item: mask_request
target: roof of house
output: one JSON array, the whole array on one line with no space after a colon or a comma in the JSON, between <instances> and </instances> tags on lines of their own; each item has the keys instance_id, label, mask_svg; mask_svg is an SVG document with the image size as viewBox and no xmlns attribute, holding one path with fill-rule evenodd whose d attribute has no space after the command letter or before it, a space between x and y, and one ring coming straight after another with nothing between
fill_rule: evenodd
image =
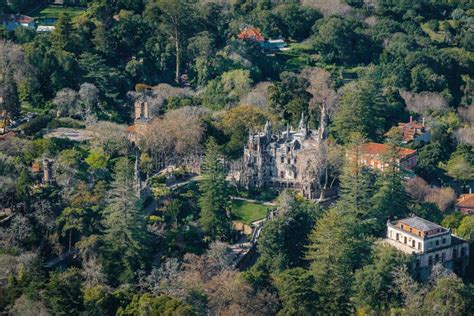
<instances>
[{"instance_id":1,"label":"roof of house","mask_svg":"<svg viewBox=\"0 0 474 316\"><path fill-rule=\"evenodd\" d=\"M456 206L459 207L470 207L474 208L474 194L462 194L458 200L457 201Z\"/></svg>"},{"instance_id":2,"label":"roof of house","mask_svg":"<svg viewBox=\"0 0 474 316\"><path fill-rule=\"evenodd\" d=\"M265 41L264 37L261 32L258 28L250 27L245 27L238 36L239 39L248 40L259 42L263 42Z\"/></svg>"},{"instance_id":3,"label":"roof of house","mask_svg":"<svg viewBox=\"0 0 474 316\"><path fill-rule=\"evenodd\" d=\"M134 133L136 132L136 125L134 124L132 125L131 125L127 128L127 132Z\"/></svg>"},{"instance_id":4,"label":"roof of house","mask_svg":"<svg viewBox=\"0 0 474 316\"><path fill-rule=\"evenodd\" d=\"M404 224L421 231L425 232L430 231L436 229L444 229L443 227L439 225L419 217L415 216L407 218L399 220L398 221L398 222Z\"/></svg>"},{"instance_id":5,"label":"roof of house","mask_svg":"<svg viewBox=\"0 0 474 316\"><path fill-rule=\"evenodd\" d=\"M3 14L5 15L1 16L0 21L4 22L13 21L17 22L18 23L30 23L34 21L35 20L31 17L25 15L17 14Z\"/></svg>"},{"instance_id":6,"label":"roof of house","mask_svg":"<svg viewBox=\"0 0 474 316\"><path fill-rule=\"evenodd\" d=\"M372 156L381 155L387 153L389 149L389 145L377 143L369 142L364 144L363 143L360 147L360 151L361 150L363 154L368 155L374 155ZM404 148L398 148L399 157L402 158L412 155L416 153L416 150Z\"/></svg>"},{"instance_id":7,"label":"roof of house","mask_svg":"<svg viewBox=\"0 0 474 316\"><path fill-rule=\"evenodd\" d=\"M3 135L0 135L0 141L5 141L13 138L16 137L16 133L14 132L9 132Z\"/></svg>"}]
</instances>

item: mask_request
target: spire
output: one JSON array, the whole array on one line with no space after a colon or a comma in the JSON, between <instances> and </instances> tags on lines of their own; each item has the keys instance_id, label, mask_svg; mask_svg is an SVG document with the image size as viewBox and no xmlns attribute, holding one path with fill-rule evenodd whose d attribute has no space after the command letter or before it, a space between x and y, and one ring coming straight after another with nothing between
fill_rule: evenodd
<instances>
[{"instance_id":1,"label":"spire","mask_svg":"<svg viewBox=\"0 0 474 316\"><path fill-rule=\"evenodd\" d=\"M306 131L306 125L305 121L304 112L302 112L301 115L301 119L299 123L299 129L301 132Z\"/></svg>"},{"instance_id":2,"label":"spire","mask_svg":"<svg viewBox=\"0 0 474 316\"><path fill-rule=\"evenodd\" d=\"M264 131L268 140L271 139L272 135L272 126L270 122L268 121L267 120L265 126Z\"/></svg>"}]
</instances>

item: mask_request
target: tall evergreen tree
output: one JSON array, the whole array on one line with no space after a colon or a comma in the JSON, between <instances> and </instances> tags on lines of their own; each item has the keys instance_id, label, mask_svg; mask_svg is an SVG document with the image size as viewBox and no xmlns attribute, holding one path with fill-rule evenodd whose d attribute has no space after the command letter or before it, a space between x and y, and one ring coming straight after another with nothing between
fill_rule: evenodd
<instances>
[{"instance_id":1,"label":"tall evergreen tree","mask_svg":"<svg viewBox=\"0 0 474 316\"><path fill-rule=\"evenodd\" d=\"M386 144L388 145L388 151L383 155L382 160L386 166L383 172L379 176L376 184L378 189L372 198L372 212L371 216L376 220L375 229L375 234L383 234L385 231L385 223L387 219L399 218L407 215L409 211L408 205L411 200L403 184L403 179L402 170L399 164L399 156L401 141L401 135L394 130L392 130Z\"/></svg>"},{"instance_id":2,"label":"tall evergreen tree","mask_svg":"<svg viewBox=\"0 0 474 316\"><path fill-rule=\"evenodd\" d=\"M347 210L343 205L339 204L327 211L318 221L313 231L310 236L310 243L308 247L307 259L311 262L311 271L315 281L314 288L320 299L320 313L332 315L350 314L352 307L350 300L354 271L363 266L367 257L360 254L370 254L370 243L365 235L363 226L353 213Z\"/></svg>"},{"instance_id":3,"label":"tall evergreen tree","mask_svg":"<svg viewBox=\"0 0 474 316\"><path fill-rule=\"evenodd\" d=\"M350 142L352 133L357 132L373 140L380 138L384 131L385 123L385 118L383 114L385 100L382 94L382 90L380 84L367 76L349 85L345 88L339 103L339 108L334 118L333 125L333 130L338 140L344 143Z\"/></svg>"},{"instance_id":4,"label":"tall evergreen tree","mask_svg":"<svg viewBox=\"0 0 474 316\"><path fill-rule=\"evenodd\" d=\"M369 169L364 166L361 161L362 157L361 146L363 144L364 140L360 133L353 133L351 136L351 140L348 146L347 157L340 179L341 183L341 198L339 203L344 204L346 208L352 210L357 217L361 219L366 219L370 209L370 201L372 194L373 184L373 177Z\"/></svg>"},{"instance_id":5,"label":"tall evergreen tree","mask_svg":"<svg viewBox=\"0 0 474 316\"><path fill-rule=\"evenodd\" d=\"M204 230L212 240L218 239L224 240L229 238L232 230L230 215L230 196L227 184L225 180L226 176L223 165L220 160L217 144L211 137L206 146L206 156L203 165L203 175L204 179L200 185L201 196L199 200L199 205L201 208L201 213L200 222Z\"/></svg>"},{"instance_id":6,"label":"tall evergreen tree","mask_svg":"<svg viewBox=\"0 0 474 316\"><path fill-rule=\"evenodd\" d=\"M16 117L20 112L20 106L18 94L18 90L16 82L13 76L13 70L9 69L6 73L3 78L3 82L1 82L0 95L3 99L3 102L0 102L1 109L6 110L9 117Z\"/></svg>"},{"instance_id":7,"label":"tall evergreen tree","mask_svg":"<svg viewBox=\"0 0 474 316\"><path fill-rule=\"evenodd\" d=\"M106 272L116 280L126 282L133 279L137 270L144 267L147 253L148 236L146 226L145 218L141 211L141 206L138 199L135 194L133 166L127 158L122 158L117 161L115 169L115 177L108 200L108 205L105 210L105 219L104 224L106 228L104 239L104 245L103 262Z\"/></svg>"}]
</instances>

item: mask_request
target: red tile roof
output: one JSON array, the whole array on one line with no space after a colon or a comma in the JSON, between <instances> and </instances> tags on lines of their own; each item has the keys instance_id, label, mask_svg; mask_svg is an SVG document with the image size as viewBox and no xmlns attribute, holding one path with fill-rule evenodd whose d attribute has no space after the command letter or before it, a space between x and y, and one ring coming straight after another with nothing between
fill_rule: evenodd
<instances>
[{"instance_id":1,"label":"red tile roof","mask_svg":"<svg viewBox=\"0 0 474 316\"><path fill-rule=\"evenodd\" d=\"M360 147L361 152L366 155L373 155L371 156L381 155L385 153L389 150L389 146L385 144L376 143L370 142L363 144ZM398 148L400 158L404 158L408 156L412 155L416 153L416 150L404 148Z\"/></svg>"},{"instance_id":2,"label":"red tile roof","mask_svg":"<svg viewBox=\"0 0 474 316\"><path fill-rule=\"evenodd\" d=\"M474 208L474 194L462 194L458 200L456 205L457 207Z\"/></svg>"},{"instance_id":3,"label":"red tile roof","mask_svg":"<svg viewBox=\"0 0 474 316\"><path fill-rule=\"evenodd\" d=\"M133 123L133 125L131 125L127 128L127 132L134 133L136 132L136 127Z\"/></svg>"},{"instance_id":4,"label":"red tile roof","mask_svg":"<svg viewBox=\"0 0 474 316\"><path fill-rule=\"evenodd\" d=\"M265 40L261 32L258 28L248 27L242 30L242 31L238 36L239 39L252 41L259 42L264 42Z\"/></svg>"},{"instance_id":5,"label":"red tile roof","mask_svg":"<svg viewBox=\"0 0 474 316\"><path fill-rule=\"evenodd\" d=\"M14 132L9 132L3 135L0 135L0 141L5 141L13 138L16 137L16 133Z\"/></svg>"}]
</instances>

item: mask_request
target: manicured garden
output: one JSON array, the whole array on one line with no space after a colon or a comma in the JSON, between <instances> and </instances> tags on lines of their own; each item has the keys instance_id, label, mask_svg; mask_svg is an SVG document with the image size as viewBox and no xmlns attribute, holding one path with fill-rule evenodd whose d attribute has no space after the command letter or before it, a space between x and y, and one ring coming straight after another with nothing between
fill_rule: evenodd
<instances>
[{"instance_id":1,"label":"manicured garden","mask_svg":"<svg viewBox=\"0 0 474 316\"><path fill-rule=\"evenodd\" d=\"M250 224L252 222L257 220L262 219L266 216L268 209L272 207L270 206L259 203L250 202L242 200L232 200L232 213L235 219L240 220L246 224Z\"/></svg>"},{"instance_id":2,"label":"manicured garden","mask_svg":"<svg viewBox=\"0 0 474 316\"><path fill-rule=\"evenodd\" d=\"M72 7L68 7L55 5L48 5L39 8L36 10L30 13L30 16L34 18L37 21L42 24L54 24L61 14L62 13L66 13L72 18L76 17L85 11L83 8Z\"/></svg>"}]
</instances>

